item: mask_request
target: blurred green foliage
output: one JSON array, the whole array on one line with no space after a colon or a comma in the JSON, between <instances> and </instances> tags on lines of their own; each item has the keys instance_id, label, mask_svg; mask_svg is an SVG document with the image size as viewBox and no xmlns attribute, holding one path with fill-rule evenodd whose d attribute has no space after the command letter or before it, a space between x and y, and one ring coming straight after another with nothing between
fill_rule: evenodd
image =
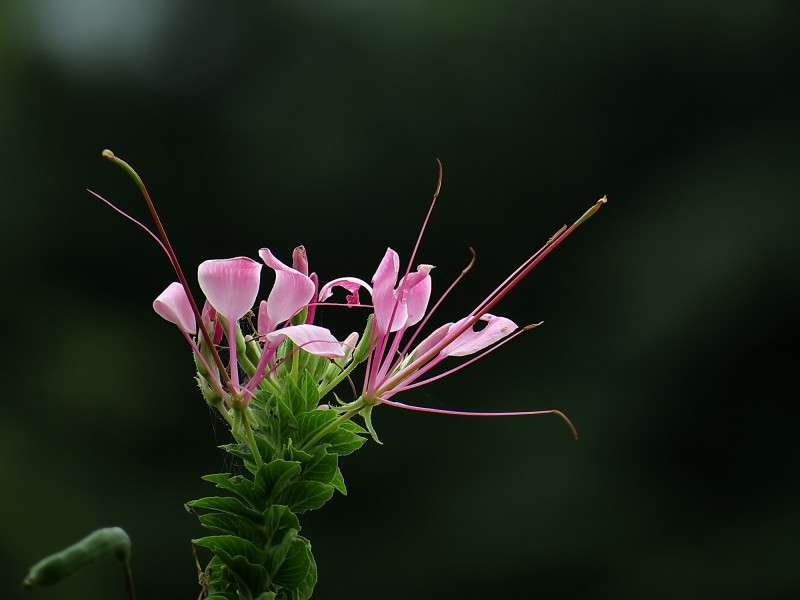
<instances>
[{"instance_id":1,"label":"blurred green foliage","mask_svg":"<svg viewBox=\"0 0 800 600\"><path fill-rule=\"evenodd\" d=\"M134 186L99 156L105 146L132 163L147 181L187 271L205 258L250 255L264 245L285 258L302 242L322 280L346 274L369 278L388 244L407 258L435 182L435 156L445 163L444 189L419 259L436 265L435 288L441 292L477 249L478 265L439 315L457 319L558 228L608 193L609 205L533 273L496 311L521 323L545 320L546 325L453 378L404 397L406 402L463 409L561 408L575 421L582 438L575 444L558 419L462 420L381 408L374 416L385 446L371 446L342 464L350 493L311 517L305 529L320 565L319 598L743 598L776 599L800 596L796 543L800 522L793 351L798 321L798 204L800 144L797 4L788 1L516 2L509 0L241 2L84 0L31 0L0 3L0 169L3 209L4 416L0 422L1 503L0 598L22 598L19 583L31 563L100 526L123 525L133 538L133 565L141 598L194 598L199 591L188 539L201 533L182 503L207 492L199 476L227 467L215 445L227 442L195 390L191 356L177 332L150 311L152 299L172 278L168 263L148 237L84 193L88 186L144 218ZM34 592L38 598L122 598L125 590L116 568L97 566L56 588ZM349 315L328 308L320 317L340 335L350 332Z\"/></svg>"}]
</instances>

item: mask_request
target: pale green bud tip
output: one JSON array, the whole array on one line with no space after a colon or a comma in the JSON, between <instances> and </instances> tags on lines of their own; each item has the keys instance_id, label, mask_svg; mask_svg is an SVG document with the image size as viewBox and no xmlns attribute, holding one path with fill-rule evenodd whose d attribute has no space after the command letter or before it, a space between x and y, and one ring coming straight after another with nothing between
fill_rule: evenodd
<instances>
[{"instance_id":1,"label":"pale green bud tip","mask_svg":"<svg viewBox=\"0 0 800 600\"><path fill-rule=\"evenodd\" d=\"M113 152L109 149L104 149L102 152L102 156L107 159L109 160L113 160L116 158Z\"/></svg>"}]
</instances>

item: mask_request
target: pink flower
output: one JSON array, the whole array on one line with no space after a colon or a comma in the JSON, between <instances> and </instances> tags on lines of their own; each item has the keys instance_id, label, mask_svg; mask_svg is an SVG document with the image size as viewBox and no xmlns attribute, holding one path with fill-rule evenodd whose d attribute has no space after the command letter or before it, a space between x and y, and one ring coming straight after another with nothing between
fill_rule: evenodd
<instances>
[{"instance_id":1,"label":"pink flower","mask_svg":"<svg viewBox=\"0 0 800 600\"><path fill-rule=\"evenodd\" d=\"M509 319L492 315L489 311L549 253L607 201L604 197L569 228L564 227L521 265L466 316L455 323L447 323L437 328L412 350L411 345L436 309L470 267L464 270L431 310L427 310L431 292L431 265L421 265L412 273L411 266L435 201L435 195L419 236L404 276L398 281L399 257L392 249L388 249L373 277L371 287L358 278L346 277L333 280L320 289L319 298L321 302L329 298L337 286L348 291L347 304L360 304L358 292L362 287L371 294L374 314L366 372L361 399L369 406L384 403L406 409L449 414L480 416L498 416L554 413L566 418L558 411L551 410L504 413L470 413L412 406L390 400L399 392L426 384L457 371L511 340L518 335L537 326L531 325L521 329ZM422 378L433 368L449 357L476 356L438 375ZM415 325L416 329L404 343L404 336ZM480 329L474 328L480 323L485 325Z\"/></svg>"},{"instance_id":2,"label":"pink flower","mask_svg":"<svg viewBox=\"0 0 800 600\"><path fill-rule=\"evenodd\" d=\"M264 340L260 358L255 371L245 389L246 396L251 395L262 380L276 368L275 358L278 347L287 337L298 347L309 353L327 358L338 358L345 355L341 345L328 329L310 324L291 325L289 320L306 308L315 295L316 287L313 279L299 270L289 267L280 261L265 247L258 251L263 261L275 271L275 282L267 300L260 302L257 319L258 335ZM301 246L294 250L293 263L307 272L308 266L305 249Z\"/></svg>"}]
</instances>

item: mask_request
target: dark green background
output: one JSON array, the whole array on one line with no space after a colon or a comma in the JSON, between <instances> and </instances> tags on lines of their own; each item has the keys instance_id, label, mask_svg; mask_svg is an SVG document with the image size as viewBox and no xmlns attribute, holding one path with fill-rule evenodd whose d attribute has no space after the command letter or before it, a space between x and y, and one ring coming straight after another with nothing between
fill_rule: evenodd
<instances>
[{"instance_id":1,"label":"dark green background","mask_svg":"<svg viewBox=\"0 0 800 600\"><path fill-rule=\"evenodd\" d=\"M798 3L774 1L390 1L22 0L0 4L0 184L2 192L3 414L0 424L0 598L22 598L19 582L32 562L100 526L122 525L133 537L135 572L142 600L197 597L189 540L202 532L181 504L211 491L198 477L227 468L215 445L227 441L193 387L191 356L176 330L153 315L149 303L173 278L166 260L146 236L86 194L88 186L144 218L135 187L99 154L108 146L144 175L188 271L205 258L251 255L264 245L285 259L302 242L322 280L348 274L369 278L388 244L407 257L435 183L435 157L445 163L445 186L418 260L435 264L435 290L441 292L477 248L478 265L439 315L456 320L557 229L607 193L610 204L538 268L495 311L523 323L545 320L547 324L455 377L398 398L414 404L472 410L560 408L572 417L582 436L576 444L557 418L471 420L378 409L375 420L386 446L369 445L343 463L350 493L304 521L320 566L319 599L557 598L561 599L800 598L796 357L800 156ZM122 579L111 562L84 572L63 586L34 593L40 600L123 598ZM356 318L329 308L322 320L343 338Z\"/></svg>"}]
</instances>

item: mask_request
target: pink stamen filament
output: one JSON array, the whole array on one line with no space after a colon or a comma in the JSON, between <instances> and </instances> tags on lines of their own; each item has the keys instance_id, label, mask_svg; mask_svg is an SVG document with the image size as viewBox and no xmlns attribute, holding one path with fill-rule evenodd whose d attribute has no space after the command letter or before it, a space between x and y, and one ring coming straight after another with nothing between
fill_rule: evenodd
<instances>
[{"instance_id":1,"label":"pink stamen filament","mask_svg":"<svg viewBox=\"0 0 800 600\"><path fill-rule=\"evenodd\" d=\"M413 372L434 358L448 345L475 324L481 317L487 313L541 261L565 239L581 224L599 209L606 201L605 197L601 199L559 237L551 242L552 238L545 245L523 264L524 268L519 268L508 278L482 302L478 306L470 315L463 324L451 332L437 344L420 357L416 359L405 369L386 380L373 395L379 397L399 384Z\"/></svg>"},{"instance_id":2,"label":"pink stamen filament","mask_svg":"<svg viewBox=\"0 0 800 600\"><path fill-rule=\"evenodd\" d=\"M391 328L398 307L408 284L410 272L427 226L441 189L443 177L443 167L441 162L437 157L438 171L438 178L436 187L430 204L411 254L400 286L395 292L395 301L387 325L387 333L378 339L374 350L378 359L371 369L367 368L370 375L369 379L373 381L376 376L380 380L386 373L381 374L391 363L391 355L398 347L403 334L406 330L405 327L394 334L392 346L388 351L386 347L389 339L392 335ZM376 318L375 324L376 330L379 325Z\"/></svg>"},{"instance_id":3,"label":"pink stamen filament","mask_svg":"<svg viewBox=\"0 0 800 600\"><path fill-rule=\"evenodd\" d=\"M228 331L227 333L229 349L229 361L230 379L233 387L230 391L232 395L237 396L240 392L238 368L237 355L236 330L236 325L237 321L230 319L228 321Z\"/></svg>"},{"instance_id":4,"label":"pink stamen filament","mask_svg":"<svg viewBox=\"0 0 800 600\"><path fill-rule=\"evenodd\" d=\"M156 226L160 240L159 245L165 250L185 292L201 332L222 377L229 388L230 380L211 337L202 319L201 315L179 263L155 208L154 204L142 180L133 168L125 161L117 157L109 150L103 150L102 156L119 166L133 179L144 198ZM155 237L144 225L141 226ZM105 202L113 207L110 202Z\"/></svg>"},{"instance_id":5,"label":"pink stamen filament","mask_svg":"<svg viewBox=\"0 0 800 600\"><path fill-rule=\"evenodd\" d=\"M392 394L422 386L450 375L466 367L501 347L520 335L537 327L543 323L527 326L518 330L509 336L487 348L477 355L447 371L422 381L418 381L419 378L448 357L441 354L413 373L396 387L390 391L391 396Z\"/></svg>"},{"instance_id":6,"label":"pink stamen filament","mask_svg":"<svg viewBox=\"0 0 800 600\"><path fill-rule=\"evenodd\" d=\"M575 439L579 439L577 431L572 423L565 414L560 411L555 409L531 411L493 412L476 412L458 411L415 406L388 400L384 400L380 403L400 408L413 411L456 416L477 417L500 417L523 416L533 416L549 414L553 414L562 418L568 425Z\"/></svg>"}]
</instances>

